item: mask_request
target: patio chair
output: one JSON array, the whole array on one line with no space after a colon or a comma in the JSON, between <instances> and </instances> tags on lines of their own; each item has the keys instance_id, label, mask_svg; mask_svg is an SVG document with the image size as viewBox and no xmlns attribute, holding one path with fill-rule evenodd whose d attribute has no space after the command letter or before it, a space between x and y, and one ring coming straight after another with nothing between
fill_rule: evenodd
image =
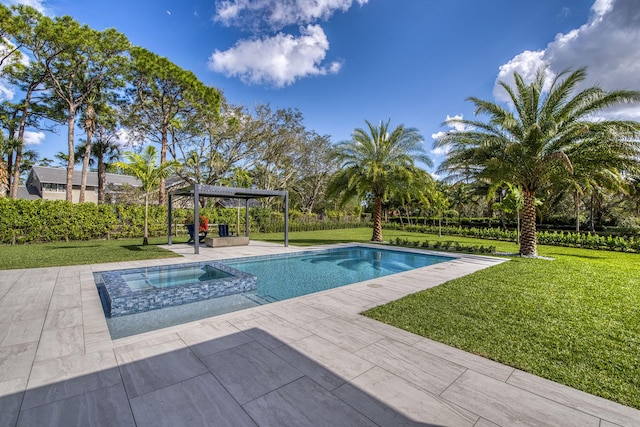
<instances>
[{"instance_id":1,"label":"patio chair","mask_svg":"<svg viewBox=\"0 0 640 427\"><path fill-rule=\"evenodd\" d=\"M219 224L218 227L218 232L220 237L229 237L229 225L227 224Z\"/></svg>"},{"instance_id":2,"label":"patio chair","mask_svg":"<svg viewBox=\"0 0 640 427\"><path fill-rule=\"evenodd\" d=\"M195 225L193 224L187 224L186 226L190 237L187 243L193 243L195 238ZM199 238L199 242L202 243L204 242L208 232L207 230L199 230L198 236Z\"/></svg>"}]
</instances>

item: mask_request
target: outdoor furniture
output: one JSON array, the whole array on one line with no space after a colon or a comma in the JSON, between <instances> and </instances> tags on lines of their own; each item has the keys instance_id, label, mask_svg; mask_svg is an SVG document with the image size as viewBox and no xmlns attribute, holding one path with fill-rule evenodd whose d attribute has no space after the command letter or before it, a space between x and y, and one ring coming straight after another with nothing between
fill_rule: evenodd
<instances>
[{"instance_id":1,"label":"outdoor furniture","mask_svg":"<svg viewBox=\"0 0 640 427\"><path fill-rule=\"evenodd\" d=\"M209 247L220 247L239 246L248 245L250 240L248 236L229 236L225 237L207 237L205 240L205 245Z\"/></svg>"},{"instance_id":2,"label":"outdoor furniture","mask_svg":"<svg viewBox=\"0 0 640 427\"><path fill-rule=\"evenodd\" d=\"M187 229L190 237L187 243L191 243L194 242L195 236L195 225L193 224L186 224ZM208 233L208 230L202 230L202 227L199 227L198 239L200 243L204 242L206 237Z\"/></svg>"},{"instance_id":3,"label":"outdoor furniture","mask_svg":"<svg viewBox=\"0 0 640 427\"><path fill-rule=\"evenodd\" d=\"M229 235L229 225L227 224L219 224L218 227L218 233L220 237L228 237Z\"/></svg>"}]
</instances>

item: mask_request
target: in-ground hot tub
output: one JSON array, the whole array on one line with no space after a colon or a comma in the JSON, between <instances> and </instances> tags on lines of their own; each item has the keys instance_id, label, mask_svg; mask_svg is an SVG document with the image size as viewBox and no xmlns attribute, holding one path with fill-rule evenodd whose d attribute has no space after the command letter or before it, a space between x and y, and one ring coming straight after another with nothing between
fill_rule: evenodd
<instances>
[{"instance_id":1,"label":"in-ground hot tub","mask_svg":"<svg viewBox=\"0 0 640 427\"><path fill-rule=\"evenodd\" d=\"M98 272L94 273L94 277L106 316L113 317L137 313L219 297L256 290L257 284L257 277L217 262L192 263Z\"/></svg>"}]
</instances>

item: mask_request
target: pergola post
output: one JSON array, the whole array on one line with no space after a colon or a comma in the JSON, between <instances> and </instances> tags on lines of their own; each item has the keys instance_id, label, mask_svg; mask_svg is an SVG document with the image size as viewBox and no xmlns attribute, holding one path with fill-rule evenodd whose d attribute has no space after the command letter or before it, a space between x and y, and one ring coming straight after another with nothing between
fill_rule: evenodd
<instances>
[{"instance_id":1,"label":"pergola post","mask_svg":"<svg viewBox=\"0 0 640 427\"><path fill-rule=\"evenodd\" d=\"M245 199L245 236L249 237L249 199Z\"/></svg>"},{"instance_id":2,"label":"pergola post","mask_svg":"<svg viewBox=\"0 0 640 427\"><path fill-rule=\"evenodd\" d=\"M285 239L284 246L288 248L288 217L289 219L288 210L288 192L289 191L285 192L285 209L284 226L285 230L284 231L284 241Z\"/></svg>"}]
</instances>

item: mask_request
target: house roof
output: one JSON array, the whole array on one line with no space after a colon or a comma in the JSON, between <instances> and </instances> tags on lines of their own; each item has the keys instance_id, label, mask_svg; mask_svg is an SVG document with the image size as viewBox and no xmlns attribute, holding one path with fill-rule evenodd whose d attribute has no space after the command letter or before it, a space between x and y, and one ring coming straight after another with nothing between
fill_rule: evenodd
<instances>
[{"instance_id":1,"label":"house roof","mask_svg":"<svg viewBox=\"0 0 640 427\"><path fill-rule=\"evenodd\" d=\"M42 183L66 184L66 169L62 168L56 168L40 166L32 166L31 173ZM106 176L106 185L110 184L119 185L128 184L134 187L137 187L141 185L140 181L136 178L132 176L107 173ZM87 186L96 187L98 186L98 176L97 172L87 172ZM81 171L75 170L73 176L73 185L81 185Z\"/></svg>"},{"instance_id":2,"label":"house roof","mask_svg":"<svg viewBox=\"0 0 640 427\"><path fill-rule=\"evenodd\" d=\"M32 186L23 185L18 187L18 191L17 195L18 199L33 200L39 200L41 197L38 191L38 189L33 186Z\"/></svg>"}]
</instances>

